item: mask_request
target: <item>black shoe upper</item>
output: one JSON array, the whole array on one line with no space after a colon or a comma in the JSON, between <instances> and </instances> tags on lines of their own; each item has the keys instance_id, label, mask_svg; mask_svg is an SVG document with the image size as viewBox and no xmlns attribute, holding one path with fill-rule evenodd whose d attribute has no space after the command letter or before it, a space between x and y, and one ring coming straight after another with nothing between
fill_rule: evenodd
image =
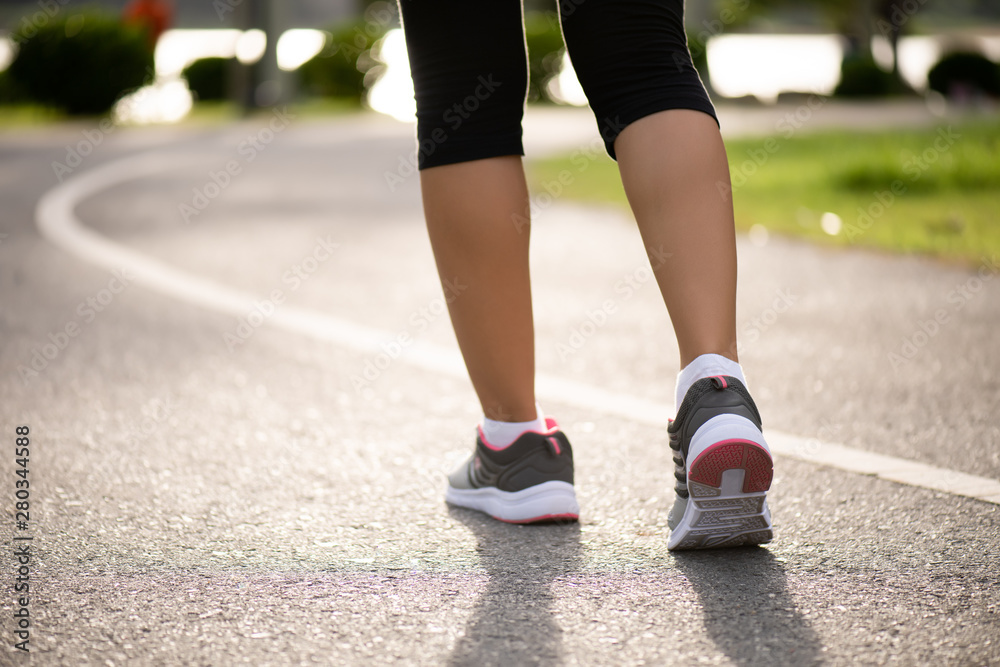
<instances>
[{"instance_id":1,"label":"black shoe upper","mask_svg":"<svg viewBox=\"0 0 1000 667\"><path fill-rule=\"evenodd\" d=\"M745 417L761 428L762 424L759 412L752 398L741 381L731 376L714 376L699 380L692 385L686 394L675 418L668 427L670 446L674 451L673 457L675 465L675 492L682 497L688 497L685 461L687 457L690 442L695 432L711 418L724 414L733 414Z\"/></svg>"},{"instance_id":2,"label":"black shoe upper","mask_svg":"<svg viewBox=\"0 0 1000 667\"><path fill-rule=\"evenodd\" d=\"M484 444L481 437L477 438L475 454L469 463L450 477L452 487L471 489L489 487L495 487L502 491L510 492L519 491L549 481L562 481L573 485L574 475L572 449L567 437L560 431L549 434L525 432L514 443L500 450L491 449Z\"/></svg>"}]
</instances>

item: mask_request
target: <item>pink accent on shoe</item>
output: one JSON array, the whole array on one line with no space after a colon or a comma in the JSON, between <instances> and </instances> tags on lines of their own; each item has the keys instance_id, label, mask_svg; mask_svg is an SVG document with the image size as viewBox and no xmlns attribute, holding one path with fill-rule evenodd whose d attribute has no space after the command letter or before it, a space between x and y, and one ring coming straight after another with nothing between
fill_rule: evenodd
<instances>
[{"instance_id":1,"label":"pink accent on shoe","mask_svg":"<svg viewBox=\"0 0 1000 667\"><path fill-rule=\"evenodd\" d=\"M546 521L567 520L578 520L578 514L567 513L565 514L550 514L532 518L519 520L511 520L494 517L496 519L503 522L513 524L526 524Z\"/></svg>"},{"instance_id":2,"label":"pink accent on shoe","mask_svg":"<svg viewBox=\"0 0 1000 667\"><path fill-rule=\"evenodd\" d=\"M549 443L553 446L555 453L557 456L561 454L561 449L557 439L553 437L548 437L547 439Z\"/></svg>"},{"instance_id":3,"label":"pink accent on shoe","mask_svg":"<svg viewBox=\"0 0 1000 667\"><path fill-rule=\"evenodd\" d=\"M722 384L722 388L727 388L728 384L725 378L725 376L719 375L713 377L718 379Z\"/></svg>"},{"instance_id":4,"label":"pink accent on shoe","mask_svg":"<svg viewBox=\"0 0 1000 667\"><path fill-rule=\"evenodd\" d=\"M716 488L721 487L722 473L727 470L740 469L745 471L742 493L754 493L767 491L770 487L773 475L773 462L768 452L757 443L740 439L722 440L709 447L691 464L688 476L690 480Z\"/></svg>"},{"instance_id":5,"label":"pink accent on shoe","mask_svg":"<svg viewBox=\"0 0 1000 667\"><path fill-rule=\"evenodd\" d=\"M494 451L500 451L507 448L493 445L487 440L484 433L481 425L477 425L477 431L479 439L483 444L487 448Z\"/></svg>"},{"instance_id":6,"label":"pink accent on shoe","mask_svg":"<svg viewBox=\"0 0 1000 667\"><path fill-rule=\"evenodd\" d=\"M546 418L546 430L541 432L528 430L521 433L511 444L526 433L531 432L535 432L545 436L550 436L559 431L559 427L555 419L551 418ZM501 451L505 449L509 446L497 446L492 444L486 439L481 425L477 425L477 433L484 446L493 451ZM559 452L559 447L556 443L557 455Z\"/></svg>"},{"instance_id":7,"label":"pink accent on shoe","mask_svg":"<svg viewBox=\"0 0 1000 667\"><path fill-rule=\"evenodd\" d=\"M559 430L559 426L554 418L546 417L545 421L547 429L542 435L551 435Z\"/></svg>"}]
</instances>

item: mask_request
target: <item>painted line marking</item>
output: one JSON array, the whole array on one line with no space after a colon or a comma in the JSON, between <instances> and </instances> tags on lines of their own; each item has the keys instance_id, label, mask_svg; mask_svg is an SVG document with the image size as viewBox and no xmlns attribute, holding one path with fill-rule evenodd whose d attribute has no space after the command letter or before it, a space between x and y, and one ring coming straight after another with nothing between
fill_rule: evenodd
<instances>
[{"instance_id":1,"label":"painted line marking","mask_svg":"<svg viewBox=\"0 0 1000 667\"><path fill-rule=\"evenodd\" d=\"M242 318L261 297L180 270L111 240L84 226L75 215L75 207L87 198L113 186L193 164L190 157L149 152L98 166L63 182L42 195L36 209L36 223L43 237L72 255L109 270L127 269L135 273L137 283L172 297L219 312ZM1000 481L911 461L767 429L766 438L773 453L801 461L1000 505ZM671 413L663 404L540 373L536 380L536 393L542 399L664 428ZM285 306L267 320L272 326L365 353L380 353L381 343L394 337L392 333L312 310ZM465 379L466 373L459 351L418 341L402 354L399 359L424 370Z\"/></svg>"}]
</instances>

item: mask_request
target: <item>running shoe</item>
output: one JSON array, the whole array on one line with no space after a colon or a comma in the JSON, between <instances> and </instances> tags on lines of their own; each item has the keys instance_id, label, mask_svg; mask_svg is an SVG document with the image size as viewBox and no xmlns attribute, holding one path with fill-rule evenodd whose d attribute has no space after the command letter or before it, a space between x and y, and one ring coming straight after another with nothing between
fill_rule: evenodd
<instances>
[{"instance_id":1,"label":"running shoe","mask_svg":"<svg viewBox=\"0 0 1000 667\"><path fill-rule=\"evenodd\" d=\"M767 543L773 538L773 529L765 495L772 481L773 465L770 451L763 437L759 412L745 387L738 379L727 376L716 376L698 380L689 390L668 430L675 463L675 504L667 519L671 532L667 549L674 550L722 547Z\"/></svg>"},{"instance_id":2,"label":"running shoe","mask_svg":"<svg viewBox=\"0 0 1000 667\"><path fill-rule=\"evenodd\" d=\"M528 523L558 520L577 520L579 511L573 484L574 476L572 451L569 441L552 418L547 418L545 432L527 431L507 447L498 448L486 441L480 427L474 455L449 477L446 502L453 505L481 511L499 520L514 523Z\"/></svg>"}]
</instances>

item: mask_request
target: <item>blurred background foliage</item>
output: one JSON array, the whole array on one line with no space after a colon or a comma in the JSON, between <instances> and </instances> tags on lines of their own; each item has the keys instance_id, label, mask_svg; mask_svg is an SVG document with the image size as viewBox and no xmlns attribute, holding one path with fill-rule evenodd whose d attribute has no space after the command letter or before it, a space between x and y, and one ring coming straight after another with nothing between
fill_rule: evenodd
<instances>
[{"instance_id":1,"label":"blurred background foliage","mask_svg":"<svg viewBox=\"0 0 1000 667\"><path fill-rule=\"evenodd\" d=\"M98 114L108 111L120 96L153 80L153 48L145 32L139 28L123 25L118 16L99 10L91 10L57 15L43 25L32 28L31 34L14 33L13 39L18 45L17 53L0 82L0 99L23 100L51 106L70 114Z\"/></svg>"},{"instance_id":2,"label":"blurred background foliage","mask_svg":"<svg viewBox=\"0 0 1000 667\"><path fill-rule=\"evenodd\" d=\"M994 60L1000 51L988 49L979 36L1000 34L1000 0L687 0L688 45L695 65L711 90L712 77L707 56L711 39L728 35L814 35L843 45L839 81L832 95L922 106L921 98L905 82L898 69L900 41L918 35L936 39L927 80L927 106L945 110L943 97L957 103L954 108L978 110L980 116L954 122L961 140L943 150L927 151L938 142L937 128L883 130L876 132L816 131L782 139L781 148L735 196L737 225L742 229L765 228L775 233L897 250L925 252L974 262L981 252L1000 253L1000 227L997 223L996 191L1000 190L1000 67ZM105 114L123 95L153 80L153 52L148 34L121 24L121 2L81 8L66 3L39 23L37 1L18 0L21 14L10 13L11 3L0 3L0 24L7 26L12 58L7 70L0 69L0 117L46 122L68 115ZM289 75L297 81L299 105L315 103L322 114L362 108L372 85L388 69L383 47L390 32L400 27L396 3L385 0L328 0L345 8L309 25L324 25L320 49ZM566 59L555 0L524 0L525 38L529 51L529 103L555 104L550 82L560 73ZM201 110L225 108L222 120L230 120L241 105L218 100L245 100L250 67L231 57L213 57L190 62L181 73ZM597 158L581 172L569 155L530 163L533 186L569 172L574 182L564 188L569 198L626 205L613 161ZM893 183L905 183L907 193L860 234L832 233L819 222L835 216L850 230ZM727 140L733 173L738 175L747 155L759 153L761 139ZM226 27L236 20L219 23L200 0L200 23L183 27ZM194 5L195 0L176 0L177 5ZM802 100L793 90L786 100ZM827 73L837 72L834 58ZM885 58L886 46L895 57Z\"/></svg>"},{"instance_id":3,"label":"blurred background foliage","mask_svg":"<svg viewBox=\"0 0 1000 667\"><path fill-rule=\"evenodd\" d=\"M186 80L195 99L201 101L218 101L226 99L229 94L229 76L227 72L238 64L235 58L212 57L196 60L182 70L182 75Z\"/></svg>"},{"instance_id":4,"label":"blurred background foliage","mask_svg":"<svg viewBox=\"0 0 1000 667\"><path fill-rule=\"evenodd\" d=\"M384 66L377 58L373 50L378 42L391 29L400 27L396 5L386 2L371 2L357 19L332 26L326 30L326 43L320 52L298 69L301 90L309 95L325 97L345 98L358 105L362 103L366 90Z\"/></svg>"},{"instance_id":5,"label":"blurred background foliage","mask_svg":"<svg viewBox=\"0 0 1000 667\"><path fill-rule=\"evenodd\" d=\"M719 35L739 33L837 33L845 45L839 83L832 94L847 97L883 97L915 94L899 75L897 51L901 36L965 25L980 19L1000 26L1000 0L690 0L688 4L688 41L694 63L710 88L712 79L707 57L709 39ZM138 30L122 25L118 16L98 8L71 9L67 7L30 34L14 31L15 54L8 69L0 73L0 105L31 104L47 106L69 114L97 114L106 112L119 97L152 79L153 58L149 44ZM360 1L353 17L326 27L324 47L294 72L299 97L341 100L356 108L363 105L367 91L387 67L379 58L380 40L400 25L396 3L380 0ZM549 84L561 71L565 54L555 0L525 0L525 39L529 48L529 103L555 103ZM1000 98L1000 66L959 40L944 51L929 80L929 89L948 96L967 98ZM233 59L208 58L188 65L182 73L197 101L211 101L235 97L233 79L239 76L241 65ZM888 66L876 62L871 49L872 37L883 36L895 55ZM24 21L8 19L8 24L19 27Z\"/></svg>"}]
</instances>

